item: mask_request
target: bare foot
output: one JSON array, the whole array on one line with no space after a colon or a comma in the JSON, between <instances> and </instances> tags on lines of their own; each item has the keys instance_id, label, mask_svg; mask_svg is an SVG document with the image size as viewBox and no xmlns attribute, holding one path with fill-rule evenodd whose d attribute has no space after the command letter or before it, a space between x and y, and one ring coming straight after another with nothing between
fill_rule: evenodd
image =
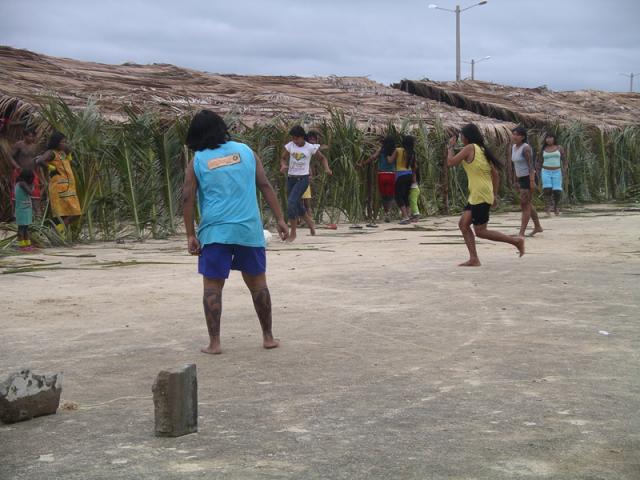
<instances>
[{"instance_id":1,"label":"bare foot","mask_svg":"<svg viewBox=\"0 0 640 480\"><path fill-rule=\"evenodd\" d=\"M518 249L519 253L519 257L520 257L524 256L525 252L525 240L523 237L519 237L516 244L516 248Z\"/></svg>"},{"instance_id":2,"label":"bare foot","mask_svg":"<svg viewBox=\"0 0 640 480\"><path fill-rule=\"evenodd\" d=\"M273 349L279 347L279 341L271 336L265 336L263 342L263 347L266 349Z\"/></svg>"},{"instance_id":3,"label":"bare foot","mask_svg":"<svg viewBox=\"0 0 640 480\"><path fill-rule=\"evenodd\" d=\"M310 227L310 235L315 237L316 233L315 227L311 226Z\"/></svg>"},{"instance_id":4,"label":"bare foot","mask_svg":"<svg viewBox=\"0 0 640 480\"><path fill-rule=\"evenodd\" d=\"M556 209L557 210L554 210L555 215L558 216L560 215L560 211Z\"/></svg>"},{"instance_id":5,"label":"bare foot","mask_svg":"<svg viewBox=\"0 0 640 480\"><path fill-rule=\"evenodd\" d=\"M464 267L477 267L481 266L481 262L477 258L475 259L471 259L466 262L459 264L459 266Z\"/></svg>"},{"instance_id":6,"label":"bare foot","mask_svg":"<svg viewBox=\"0 0 640 480\"><path fill-rule=\"evenodd\" d=\"M216 355L223 353L219 344L215 345L214 344L210 344L209 346L201 348L200 350L202 353Z\"/></svg>"},{"instance_id":7,"label":"bare foot","mask_svg":"<svg viewBox=\"0 0 640 480\"><path fill-rule=\"evenodd\" d=\"M532 237L536 235L538 233L542 233L544 231L542 227L537 227L531 232L530 236Z\"/></svg>"},{"instance_id":8,"label":"bare foot","mask_svg":"<svg viewBox=\"0 0 640 480\"><path fill-rule=\"evenodd\" d=\"M295 233L291 233L290 231L290 233L286 240L284 240L288 243L290 243L296 240L297 234Z\"/></svg>"}]
</instances>

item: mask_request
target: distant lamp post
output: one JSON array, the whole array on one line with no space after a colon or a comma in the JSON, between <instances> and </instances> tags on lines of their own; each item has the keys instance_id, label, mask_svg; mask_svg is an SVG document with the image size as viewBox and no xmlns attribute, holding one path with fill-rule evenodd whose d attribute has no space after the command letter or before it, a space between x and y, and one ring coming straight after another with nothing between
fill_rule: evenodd
<instances>
[{"instance_id":1,"label":"distant lamp post","mask_svg":"<svg viewBox=\"0 0 640 480\"><path fill-rule=\"evenodd\" d=\"M629 92L633 92L633 88L634 77L640 75L640 73L620 73L620 75L628 77L630 79L630 83Z\"/></svg>"},{"instance_id":2,"label":"distant lamp post","mask_svg":"<svg viewBox=\"0 0 640 480\"><path fill-rule=\"evenodd\" d=\"M471 66L471 80L475 80L475 65L478 63L491 59L491 56L486 56L477 60L473 59L469 62L463 62L465 63L469 63Z\"/></svg>"},{"instance_id":3,"label":"distant lamp post","mask_svg":"<svg viewBox=\"0 0 640 480\"><path fill-rule=\"evenodd\" d=\"M487 0L484 0L470 6L461 9L460 5L456 5L456 9L450 9L441 7L435 4L429 4L428 7L430 9L436 9L451 12L456 14L456 81L461 81L461 66L460 31L460 15L461 13L474 7L484 5L488 3Z\"/></svg>"}]
</instances>

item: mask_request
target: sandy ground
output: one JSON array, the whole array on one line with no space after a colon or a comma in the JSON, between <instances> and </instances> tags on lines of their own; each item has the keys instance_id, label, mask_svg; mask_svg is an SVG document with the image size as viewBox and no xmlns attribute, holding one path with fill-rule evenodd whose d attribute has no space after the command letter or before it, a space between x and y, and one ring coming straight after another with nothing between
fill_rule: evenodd
<instances>
[{"instance_id":1,"label":"sandy ground","mask_svg":"<svg viewBox=\"0 0 640 480\"><path fill-rule=\"evenodd\" d=\"M640 479L640 212L610 206L543 221L547 231L527 243L528 254L520 260L511 246L479 242L482 269L465 269L455 266L467 256L453 218L427 219L416 228L385 225L375 230L322 230L315 239L306 234L291 246L273 243L268 254L270 284L274 307L274 332L283 341L280 350L264 351L250 297L236 272L225 287L222 329L224 354L215 358L198 353L207 338L201 311L201 285L194 259L185 254L183 238L120 245L106 244L50 250L29 257L33 263L60 269L1 275L0 376L27 365L39 373L65 371L63 399L79 407L18 424L0 426L0 479L317 479ZM151 385L159 369L196 362L199 385L199 433L175 439L154 438ZM493 227L516 234L517 214L495 215ZM2 258L2 267L25 264L27 257Z\"/></svg>"}]
</instances>

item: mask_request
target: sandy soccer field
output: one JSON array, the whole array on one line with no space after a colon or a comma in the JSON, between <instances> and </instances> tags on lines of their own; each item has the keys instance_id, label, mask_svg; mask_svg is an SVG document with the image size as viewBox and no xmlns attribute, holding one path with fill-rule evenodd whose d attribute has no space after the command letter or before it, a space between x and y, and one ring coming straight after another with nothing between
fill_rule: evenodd
<instances>
[{"instance_id":1,"label":"sandy soccer field","mask_svg":"<svg viewBox=\"0 0 640 480\"><path fill-rule=\"evenodd\" d=\"M282 341L281 348L265 352L250 297L237 273L228 281L223 300L223 355L214 357L198 353L207 340L201 305L201 281L182 238L120 245L100 244L0 259L4 274L29 266L20 273L0 275L2 296L0 364L2 376L27 365L37 372L65 371L63 397L66 407L55 415L0 427L0 479L8 479L451 479L640 479L640 211L605 205L542 221L547 231L527 243L528 254L519 260L513 247L481 241L478 248L483 268L465 269L455 266L468 257L454 218L426 219L415 226L382 225L376 230L321 230L315 239L303 233L295 244L272 243L268 255L270 284L274 308L274 332ZM175 439L154 438L151 385L159 369L197 363L199 388L199 433ZM495 215L493 227L516 234L518 214Z\"/></svg>"}]
</instances>

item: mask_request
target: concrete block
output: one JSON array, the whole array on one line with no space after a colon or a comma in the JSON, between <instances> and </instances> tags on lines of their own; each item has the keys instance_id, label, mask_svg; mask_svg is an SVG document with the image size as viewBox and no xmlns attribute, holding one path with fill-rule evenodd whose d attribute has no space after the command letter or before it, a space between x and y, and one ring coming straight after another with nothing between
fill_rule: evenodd
<instances>
[{"instance_id":1,"label":"concrete block","mask_svg":"<svg viewBox=\"0 0 640 480\"><path fill-rule=\"evenodd\" d=\"M176 437L197 432L197 419L198 415L197 408L198 403L197 396L197 373L195 364L188 364L181 368L160 371L152 387L154 403L155 425L155 436Z\"/></svg>"},{"instance_id":2,"label":"concrete block","mask_svg":"<svg viewBox=\"0 0 640 480\"><path fill-rule=\"evenodd\" d=\"M28 369L23 369L18 372L12 374L6 379L0 383L0 420L6 423L12 423L25 420L44 415L55 414L59 406L63 377L62 373L47 375L35 375Z\"/></svg>"}]
</instances>

